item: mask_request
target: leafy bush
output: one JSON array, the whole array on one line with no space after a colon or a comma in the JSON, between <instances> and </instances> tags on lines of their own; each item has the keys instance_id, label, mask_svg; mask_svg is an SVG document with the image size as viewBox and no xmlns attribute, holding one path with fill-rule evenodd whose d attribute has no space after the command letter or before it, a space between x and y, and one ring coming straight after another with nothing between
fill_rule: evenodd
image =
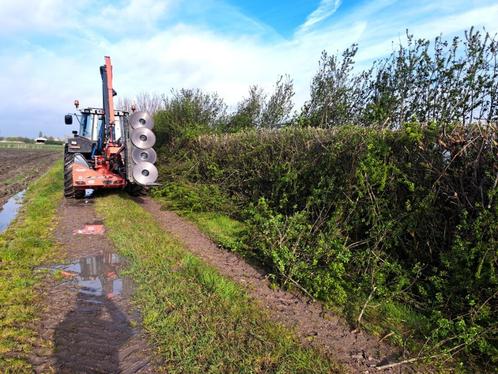
<instances>
[{"instance_id":1,"label":"leafy bush","mask_svg":"<svg viewBox=\"0 0 498 374\"><path fill-rule=\"evenodd\" d=\"M310 222L309 212L305 211L299 211L290 216L285 216L271 209L264 198L260 198L258 204L248 211L250 216L248 223L251 230L248 235L254 248L259 252L263 261L273 269L275 275L283 280L284 284L292 282L314 297L327 301L332 301L337 305L344 305L347 299L346 284L346 264L350 261L351 252L344 244L345 240L333 226L322 228Z\"/></svg>"},{"instance_id":2,"label":"leafy bush","mask_svg":"<svg viewBox=\"0 0 498 374\"><path fill-rule=\"evenodd\" d=\"M290 128L277 131L251 131L228 135L202 136L186 144L179 163L187 166L175 168L178 175L197 184L208 184L205 194L192 199L192 208L209 205L211 209L227 210L223 205L211 201L219 193L248 209L230 211L248 224L247 246L254 251L282 283L296 286L334 306L352 307L351 302L364 302L373 291L373 303L386 304L385 310L404 310L386 306L400 304L424 317L429 324L412 319L426 330L410 331L411 336L433 342L425 347L452 354L464 349L468 362L496 363L497 300L498 226L497 182L498 178L497 131L495 126L427 125L412 122L395 131L350 126L332 129ZM161 193L172 194L172 189L167 186ZM218 192L212 192L212 186L218 186Z\"/></svg>"},{"instance_id":3,"label":"leafy bush","mask_svg":"<svg viewBox=\"0 0 498 374\"><path fill-rule=\"evenodd\" d=\"M157 189L153 192L156 197L165 197L168 204L171 209L180 210L186 212L199 212L218 211L229 212L234 210L232 203L220 190L218 186L214 185L198 184L194 184L186 182L179 182L175 183L166 183L159 189Z\"/></svg>"}]
</instances>

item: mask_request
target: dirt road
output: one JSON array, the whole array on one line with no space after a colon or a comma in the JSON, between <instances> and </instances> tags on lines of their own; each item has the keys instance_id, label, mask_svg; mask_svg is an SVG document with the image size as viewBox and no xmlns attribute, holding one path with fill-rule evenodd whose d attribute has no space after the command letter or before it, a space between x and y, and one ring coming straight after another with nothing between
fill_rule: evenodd
<instances>
[{"instance_id":1,"label":"dirt road","mask_svg":"<svg viewBox=\"0 0 498 374\"><path fill-rule=\"evenodd\" d=\"M55 234L67 261L48 268L57 275L44 286L42 318L36 326L37 333L42 339L33 352L30 360L37 373L54 372L67 373L160 373L159 359L154 357L154 349L148 345L145 334L140 330L140 317L130 306L130 297L134 287L129 279L120 277L121 259L114 251L112 242L106 236L105 227L95 212L93 199L85 200L65 200L59 210L59 224ZM387 345L361 332L355 333L345 322L322 307L320 303L315 303L304 297L272 287L263 270L249 264L236 255L220 249L199 231L195 226L169 211L163 211L157 202L149 198L137 198L137 202L150 212L161 226L183 243L188 250L216 268L223 275L234 280L243 286L256 303L269 312L272 319L295 330L304 345L311 345L345 367L351 372L376 372L376 366L401 360L399 353ZM398 373L415 372L409 368L400 366L384 372Z\"/></svg>"},{"instance_id":2,"label":"dirt road","mask_svg":"<svg viewBox=\"0 0 498 374\"><path fill-rule=\"evenodd\" d=\"M42 339L30 359L36 373L56 372L61 373L156 373L151 362L152 353L147 346L143 334L138 326L138 315L131 313L129 302L133 286L130 280L119 276L119 270L122 262L119 256L113 252L113 245L105 236L105 228L96 216L92 200L65 200L59 210L59 225L56 232L57 241L61 244L66 261L62 264L57 264L48 269L65 280L52 280L42 288L45 290L42 317L36 328Z\"/></svg>"},{"instance_id":3,"label":"dirt road","mask_svg":"<svg viewBox=\"0 0 498 374\"><path fill-rule=\"evenodd\" d=\"M26 188L29 182L43 174L54 161L62 157L62 151L18 149L4 149L0 148L0 209L7 199L14 194Z\"/></svg>"}]
</instances>

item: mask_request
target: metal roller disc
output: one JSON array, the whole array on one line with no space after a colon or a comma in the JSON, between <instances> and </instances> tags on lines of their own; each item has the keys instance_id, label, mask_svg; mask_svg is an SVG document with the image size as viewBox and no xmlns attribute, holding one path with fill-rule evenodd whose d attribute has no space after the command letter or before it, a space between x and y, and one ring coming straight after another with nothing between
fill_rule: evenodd
<instances>
[{"instance_id":1,"label":"metal roller disc","mask_svg":"<svg viewBox=\"0 0 498 374\"><path fill-rule=\"evenodd\" d=\"M157 157L156 153L153 148L147 149L142 149L134 148L132 151L132 158L135 163L144 162L156 163Z\"/></svg>"},{"instance_id":2,"label":"metal roller disc","mask_svg":"<svg viewBox=\"0 0 498 374\"><path fill-rule=\"evenodd\" d=\"M131 140L133 144L138 148L143 149L152 148L156 142L156 138L154 134L150 129L144 127L140 127L135 129L131 132Z\"/></svg>"},{"instance_id":3,"label":"metal roller disc","mask_svg":"<svg viewBox=\"0 0 498 374\"><path fill-rule=\"evenodd\" d=\"M153 164L149 162L140 162L133 166L133 171L132 171L135 182L141 185L148 185L153 183L157 180L158 174L157 168Z\"/></svg>"},{"instance_id":4,"label":"metal roller disc","mask_svg":"<svg viewBox=\"0 0 498 374\"><path fill-rule=\"evenodd\" d=\"M152 117L149 113L144 111L139 111L141 112L136 112L131 115L128 119L129 123L133 129L144 127L150 129L154 128L154 122Z\"/></svg>"}]
</instances>

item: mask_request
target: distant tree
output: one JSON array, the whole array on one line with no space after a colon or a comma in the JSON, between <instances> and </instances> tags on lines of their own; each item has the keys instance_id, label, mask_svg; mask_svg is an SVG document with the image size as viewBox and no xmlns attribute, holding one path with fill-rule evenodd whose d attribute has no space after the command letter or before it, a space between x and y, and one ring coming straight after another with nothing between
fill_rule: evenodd
<instances>
[{"instance_id":1,"label":"distant tree","mask_svg":"<svg viewBox=\"0 0 498 374\"><path fill-rule=\"evenodd\" d=\"M266 97L262 88L261 88L256 85L249 86L248 96L241 101L237 106L237 110L232 116L229 123L228 132L235 132L245 128L255 127L259 127L265 105L265 101Z\"/></svg>"},{"instance_id":2,"label":"distant tree","mask_svg":"<svg viewBox=\"0 0 498 374\"><path fill-rule=\"evenodd\" d=\"M34 140L26 137L15 136L17 137L5 137L4 140L8 141L12 141L28 143L34 143Z\"/></svg>"},{"instance_id":3,"label":"distant tree","mask_svg":"<svg viewBox=\"0 0 498 374\"><path fill-rule=\"evenodd\" d=\"M294 91L293 82L288 75L279 78L275 84L275 87L273 92L269 98L265 103L261 116L261 120L260 127L275 128L280 127L289 119L293 106L292 100L295 93Z\"/></svg>"},{"instance_id":4,"label":"distant tree","mask_svg":"<svg viewBox=\"0 0 498 374\"><path fill-rule=\"evenodd\" d=\"M443 40L441 36L435 38L433 42L425 39L415 39L408 31L405 45L401 44L387 57L375 61L370 69L359 72L354 72L354 58L357 52L356 44L344 51L341 56L330 56L324 51L321 58L318 71L312 80L310 98L304 105L299 118L302 124L320 127L330 127L351 123L359 124L367 126L381 124L395 129L405 122L415 119L422 122L436 121L446 123L458 122L466 124L478 121L492 122L498 120L498 42L495 36L472 29L465 32L464 38L455 37L451 42Z\"/></svg>"},{"instance_id":5,"label":"distant tree","mask_svg":"<svg viewBox=\"0 0 498 374\"><path fill-rule=\"evenodd\" d=\"M248 96L244 98L238 103L236 111L232 115L229 121L227 130L233 132L248 128L274 128L281 127L285 121L288 121L293 105L292 99L294 95L293 83L289 76L281 76L274 85L274 90L268 98L263 89L256 85L249 86Z\"/></svg>"},{"instance_id":6,"label":"distant tree","mask_svg":"<svg viewBox=\"0 0 498 374\"><path fill-rule=\"evenodd\" d=\"M156 113L155 117L156 125L155 130L158 140L157 142L158 146L169 143L175 138L191 137L201 133L216 131L225 127L227 107L222 98L214 93L206 93L198 89L182 89L177 91L172 90L170 97L163 97L163 107Z\"/></svg>"},{"instance_id":7,"label":"distant tree","mask_svg":"<svg viewBox=\"0 0 498 374\"><path fill-rule=\"evenodd\" d=\"M151 113L155 113L164 107L164 98L157 94L141 93L136 97L136 101L137 110L144 111Z\"/></svg>"},{"instance_id":8,"label":"distant tree","mask_svg":"<svg viewBox=\"0 0 498 374\"><path fill-rule=\"evenodd\" d=\"M117 102L117 109L123 110L129 112L131 112L132 105L135 105L136 110L141 111L146 111L152 114L164 108L164 97L160 95L156 94L144 93L139 93L136 97L132 98L126 97L120 97Z\"/></svg>"},{"instance_id":9,"label":"distant tree","mask_svg":"<svg viewBox=\"0 0 498 374\"><path fill-rule=\"evenodd\" d=\"M355 89L359 79L353 74L354 60L358 47L354 44L342 53L342 59L335 55L330 55L324 50L319 63L319 68L311 83L311 98L305 105L303 109L303 114L309 121L312 126L321 127L331 127L352 122L356 114L355 110L358 105L356 98L357 91Z\"/></svg>"}]
</instances>

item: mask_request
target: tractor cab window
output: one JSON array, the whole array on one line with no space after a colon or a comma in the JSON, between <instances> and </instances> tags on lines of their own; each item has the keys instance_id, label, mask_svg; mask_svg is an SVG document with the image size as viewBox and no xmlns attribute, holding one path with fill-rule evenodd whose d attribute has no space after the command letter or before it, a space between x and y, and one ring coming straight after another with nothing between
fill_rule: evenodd
<instances>
[{"instance_id":1,"label":"tractor cab window","mask_svg":"<svg viewBox=\"0 0 498 374\"><path fill-rule=\"evenodd\" d=\"M104 116L101 115L100 114L95 122L95 128L93 133L92 140L97 141L104 121Z\"/></svg>"},{"instance_id":2,"label":"tractor cab window","mask_svg":"<svg viewBox=\"0 0 498 374\"><path fill-rule=\"evenodd\" d=\"M85 137L89 138L92 136L93 124L93 115L88 113L84 113L81 115L80 122L80 128L79 135Z\"/></svg>"},{"instance_id":3,"label":"tractor cab window","mask_svg":"<svg viewBox=\"0 0 498 374\"><path fill-rule=\"evenodd\" d=\"M98 141L101 130L104 123L104 116L100 114L92 113L83 113L79 116L80 128L79 135L90 139L93 141ZM115 117L114 138L117 142L122 136L122 117L117 115Z\"/></svg>"}]
</instances>

